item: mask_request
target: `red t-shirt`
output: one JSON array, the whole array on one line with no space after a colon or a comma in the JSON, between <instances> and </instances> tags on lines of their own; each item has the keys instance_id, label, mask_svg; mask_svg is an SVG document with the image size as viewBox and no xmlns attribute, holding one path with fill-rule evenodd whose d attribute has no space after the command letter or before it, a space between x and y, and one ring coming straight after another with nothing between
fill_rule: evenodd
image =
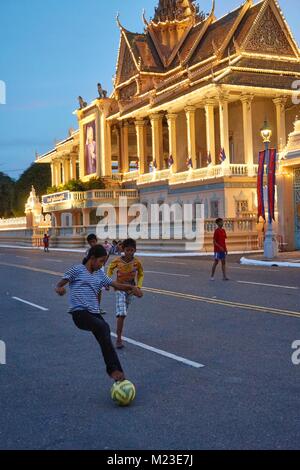
<instances>
[{"instance_id":1,"label":"red t-shirt","mask_svg":"<svg viewBox=\"0 0 300 470\"><path fill-rule=\"evenodd\" d=\"M222 228L218 228L215 230L214 237L214 249L215 253L226 252L227 252L226 242L227 236L226 231Z\"/></svg>"},{"instance_id":2,"label":"red t-shirt","mask_svg":"<svg viewBox=\"0 0 300 470\"><path fill-rule=\"evenodd\" d=\"M44 246L48 246L49 245L49 241L50 237L48 236L44 236L43 240Z\"/></svg>"}]
</instances>

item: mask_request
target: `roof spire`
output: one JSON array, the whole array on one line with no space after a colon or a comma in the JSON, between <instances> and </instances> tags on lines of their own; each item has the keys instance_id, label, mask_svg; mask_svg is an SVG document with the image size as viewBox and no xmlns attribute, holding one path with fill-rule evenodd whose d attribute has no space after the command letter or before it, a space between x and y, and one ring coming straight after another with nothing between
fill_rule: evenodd
<instances>
[{"instance_id":1,"label":"roof spire","mask_svg":"<svg viewBox=\"0 0 300 470\"><path fill-rule=\"evenodd\" d=\"M199 11L199 7L196 3L196 0L159 0L158 6L155 10L155 15L153 21L154 23L173 21L182 21L188 18L193 18L197 21L201 21L205 18L205 14Z\"/></svg>"},{"instance_id":2,"label":"roof spire","mask_svg":"<svg viewBox=\"0 0 300 470\"><path fill-rule=\"evenodd\" d=\"M120 21L120 15L118 11L116 18L116 21L118 26L121 32L123 29L124 29Z\"/></svg>"}]
</instances>

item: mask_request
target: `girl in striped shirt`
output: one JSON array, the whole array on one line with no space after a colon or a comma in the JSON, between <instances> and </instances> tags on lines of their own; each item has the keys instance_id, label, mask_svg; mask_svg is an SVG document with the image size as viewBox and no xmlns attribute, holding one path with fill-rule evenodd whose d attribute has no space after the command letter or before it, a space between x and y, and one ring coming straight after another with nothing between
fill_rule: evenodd
<instances>
[{"instance_id":1,"label":"girl in striped shirt","mask_svg":"<svg viewBox=\"0 0 300 470\"><path fill-rule=\"evenodd\" d=\"M62 279L57 285L56 289L56 293L61 296L65 295L66 291L65 286L69 283L70 291L70 308L69 312L72 316L74 323L79 329L92 332L99 344L105 361L107 372L115 381L121 381L125 379L123 370L111 340L110 329L109 325L105 322L99 311L99 296L103 287L109 288L111 286L118 290L127 292L139 297L143 295L140 289L132 285L113 281L101 269L107 258L107 253L103 246L97 245L90 250L84 264L76 265L67 270Z\"/></svg>"}]
</instances>

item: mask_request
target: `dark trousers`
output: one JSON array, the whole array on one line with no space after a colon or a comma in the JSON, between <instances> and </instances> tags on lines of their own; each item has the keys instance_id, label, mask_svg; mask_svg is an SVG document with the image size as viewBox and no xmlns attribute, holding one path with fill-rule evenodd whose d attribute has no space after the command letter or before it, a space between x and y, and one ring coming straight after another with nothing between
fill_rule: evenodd
<instances>
[{"instance_id":1,"label":"dark trousers","mask_svg":"<svg viewBox=\"0 0 300 470\"><path fill-rule=\"evenodd\" d=\"M106 366L107 373L110 375L116 371L123 371L119 360L116 352L112 343L110 332L110 327L104 320L101 315L96 315L91 313L87 311L77 311L72 313L73 320L75 324L79 329L92 332L99 344L103 355Z\"/></svg>"}]
</instances>

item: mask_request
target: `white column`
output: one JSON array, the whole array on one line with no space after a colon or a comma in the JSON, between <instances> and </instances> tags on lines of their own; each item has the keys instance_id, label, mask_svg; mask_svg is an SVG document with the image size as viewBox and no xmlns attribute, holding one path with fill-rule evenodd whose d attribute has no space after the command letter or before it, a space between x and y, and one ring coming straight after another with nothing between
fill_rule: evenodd
<instances>
[{"instance_id":1,"label":"white column","mask_svg":"<svg viewBox=\"0 0 300 470\"><path fill-rule=\"evenodd\" d=\"M110 124L107 120L110 110L111 102L108 98L107 100L97 100L97 164L97 177L107 177L111 176L112 172L112 166L111 133L111 129Z\"/></svg>"},{"instance_id":2,"label":"white column","mask_svg":"<svg viewBox=\"0 0 300 470\"><path fill-rule=\"evenodd\" d=\"M106 138L107 136L106 142L105 163L103 174L104 176L109 177L112 175L112 145L111 132L112 132L110 123L106 122Z\"/></svg>"},{"instance_id":3,"label":"white column","mask_svg":"<svg viewBox=\"0 0 300 470\"><path fill-rule=\"evenodd\" d=\"M51 185L54 186L55 186L55 173L54 162L52 161L50 165L51 171Z\"/></svg>"},{"instance_id":4,"label":"white column","mask_svg":"<svg viewBox=\"0 0 300 470\"><path fill-rule=\"evenodd\" d=\"M163 170L163 135L162 122L163 116L160 114L155 114L150 116L152 131L152 144L153 156L153 160L156 161L157 166L157 170Z\"/></svg>"},{"instance_id":5,"label":"white column","mask_svg":"<svg viewBox=\"0 0 300 470\"><path fill-rule=\"evenodd\" d=\"M286 131L286 115L285 106L287 101L287 97L279 97L275 99L274 98L273 103L274 103L276 108L277 130L277 139L278 137L277 145L278 151L282 151L284 147L285 147L287 142Z\"/></svg>"},{"instance_id":6,"label":"white column","mask_svg":"<svg viewBox=\"0 0 300 470\"><path fill-rule=\"evenodd\" d=\"M61 183L62 185L61 170L61 161L59 160L57 160L56 165L56 184L58 187Z\"/></svg>"},{"instance_id":7,"label":"white column","mask_svg":"<svg viewBox=\"0 0 300 470\"><path fill-rule=\"evenodd\" d=\"M197 166L196 144L196 127L195 123L196 113L196 108L192 106L190 106L185 108L186 117L187 121L187 129L188 151L188 158L192 158L193 169L196 169L198 165Z\"/></svg>"},{"instance_id":8,"label":"white column","mask_svg":"<svg viewBox=\"0 0 300 470\"><path fill-rule=\"evenodd\" d=\"M77 174L76 176L77 170L77 154L71 154L71 178L72 180L76 180L77 178Z\"/></svg>"},{"instance_id":9,"label":"white column","mask_svg":"<svg viewBox=\"0 0 300 470\"><path fill-rule=\"evenodd\" d=\"M79 175L80 179L83 179L84 178L86 174L85 161L85 142L84 125L83 125L81 120L79 118L80 140L79 159ZM80 112L79 115L81 115Z\"/></svg>"},{"instance_id":10,"label":"white column","mask_svg":"<svg viewBox=\"0 0 300 470\"><path fill-rule=\"evenodd\" d=\"M83 215L83 225L84 227L88 227L90 224L90 209L84 208L86 209L82 209Z\"/></svg>"},{"instance_id":11,"label":"white column","mask_svg":"<svg viewBox=\"0 0 300 470\"><path fill-rule=\"evenodd\" d=\"M210 153L212 161L212 164L215 165L216 163L215 141L215 131L214 110L214 101L212 100L208 100L205 105L206 122L206 126L207 148L207 153Z\"/></svg>"},{"instance_id":12,"label":"white column","mask_svg":"<svg viewBox=\"0 0 300 470\"><path fill-rule=\"evenodd\" d=\"M172 156L174 163L172 169L174 173L177 173L179 169L178 155L177 150L177 135L176 128L177 114L173 113L167 115L168 126L169 134L169 156Z\"/></svg>"},{"instance_id":13,"label":"white column","mask_svg":"<svg viewBox=\"0 0 300 470\"><path fill-rule=\"evenodd\" d=\"M56 160L53 160L52 164L53 166L53 186L57 186L58 185L57 180L58 180L57 175L57 164Z\"/></svg>"},{"instance_id":14,"label":"white column","mask_svg":"<svg viewBox=\"0 0 300 470\"><path fill-rule=\"evenodd\" d=\"M137 140L137 152L139 160L139 170L140 174L144 174L146 173L148 169L146 168L147 162L147 122L141 119L135 121L136 132Z\"/></svg>"},{"instance_id":15,"label":"white column","mask_svg":"<svg viewBox=\"0 0 300 470\"><path fill-rule=\"evenodd\" d=\"M224 149L226 155L226 159L224 163L225 166L230 167L230 156L229 133L229 109L228 100L226 97L222 97L219 101L220 128L220 135L221 149Z\"/></svg>"},{"instance_id":16,"label":"white column","mask_svg":"<svg viewBox=\"0 0 300 470\"><path fill-rule=\"evenodd\" d=\"M241 99L243 111L243 118L244 140L244 153L245 163L248 167L248 176L255 176L254 167L254 160L253 139L253 135L252 112L252 101L254 97L251 95L243 95Z\"/></svg>"},{"instance_id":17,"label":"white column","mask_svg":"<svg viewBox=\"0 0 300 470\"><path fill-rule=\"evenodd\" d=\"M124 122L123 124L122 122L121 133L121 148L122 158L121 156L122 162L122 171L125 173L129 172L129 124L128 122Z\"/></svg>"},{"instance_id":18,"label":"white column","mask_svg":"<svg viewBox=\"0 0 300 470\"><path fill-rule=\"evenodd\" d=\"M117 142L118 154L118 172L121 173L123 172L122 161L122 136L120 126L117 126L116 129Z\"/></svg>"},{"instance_id":19,"label":"white column","mask_svg":"<svg viewBox=\"0 0 300 470\"><path fill-rule=\"evenodd\" d=\"M67 157L65 157L63 161L63 173L64 177L63 180L64 184L68 183L70 180L70 159Z\"/></svg>"}]
</instances>

